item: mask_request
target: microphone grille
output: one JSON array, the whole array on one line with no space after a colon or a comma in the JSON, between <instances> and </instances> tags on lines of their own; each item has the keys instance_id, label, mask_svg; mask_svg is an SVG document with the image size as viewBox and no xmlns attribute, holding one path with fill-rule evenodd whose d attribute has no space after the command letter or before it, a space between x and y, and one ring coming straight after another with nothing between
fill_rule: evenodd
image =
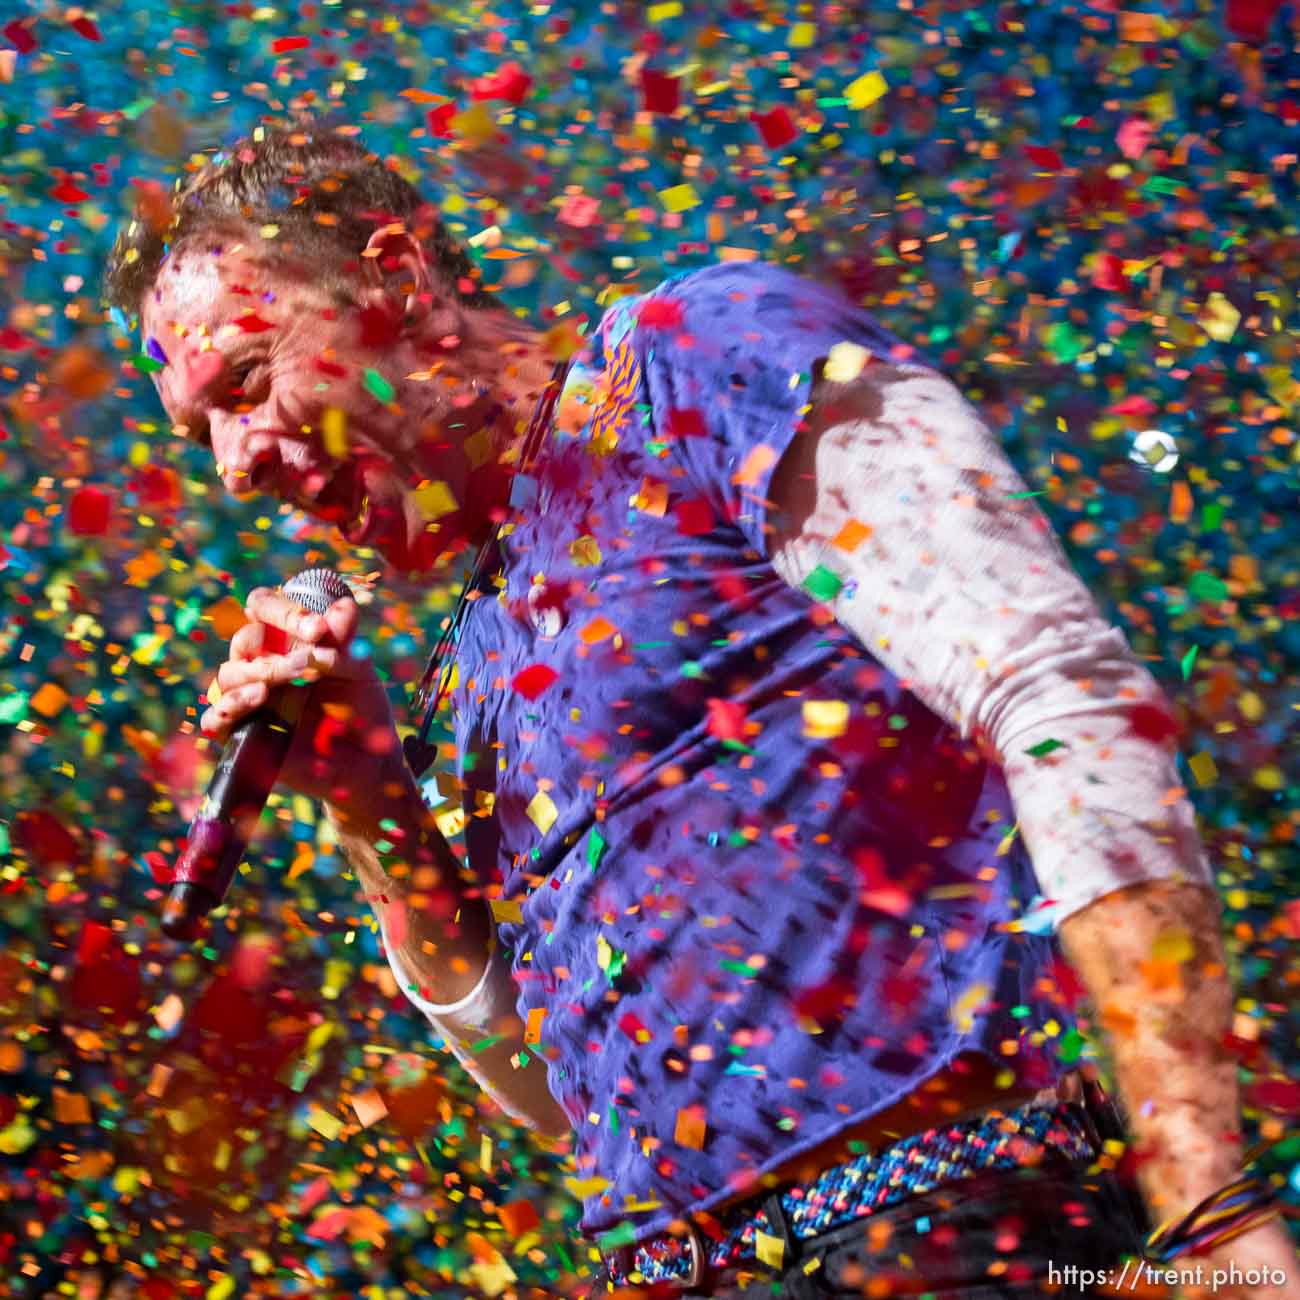
<instances>
[{"instance_id":1,"label":"microphone grille","mask_svg":"<svg viewBox=\"0 0 1300 1300\"><path fill-rule=\"evenodd\" d=\"M322 568L313 568L299 572L282 586L282 591L313 613L322 615L336 601L352 594L351 589L343 577L335 571Z\"/></svg>"}]
</instances>

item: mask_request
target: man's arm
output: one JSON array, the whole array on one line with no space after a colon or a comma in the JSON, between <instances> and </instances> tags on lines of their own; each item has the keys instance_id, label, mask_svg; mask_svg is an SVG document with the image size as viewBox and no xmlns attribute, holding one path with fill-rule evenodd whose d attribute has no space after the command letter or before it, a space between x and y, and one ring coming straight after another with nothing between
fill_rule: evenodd
<instances>
[{"instance_id":1,"label":"man's arm","mask_svg":"<svg viewBox=\"0 0 1300 1300\"><path fill-rule=\"evenodd\" d=\"M357 873L381 927L389 960L402 991L440 1031L455 1056L487 1094L512 1116L545 1137L558 1138L570 1133L570 1122L549 1091L545 1062L524 1041L524 1027L515 1010L518 989L495 938L495 924L483 900L464 897L459 864L441 835L413 777L404 765L384 786L369 813L346 824L336 810L325 804L345 856ZM513 1060L523 1050L530 1062L518 1070ZM395 845L380 857L378 843Z\"/></svg>"},{"instance_id":2,"label":"man's arm","mask_svg":"<svg viewBox=\"0 0 1300 1300\"><path fill-rule=\"evenodd\" d=\"M1054 901L1061 942L1097 1007L1135 1136L1148 1150L1142 1185L1156 1222L1190 1208L1239 1172L1238 1098L1234 1066L1222 1050L1233 1000L1218 939L1219 905L1190 807L1175 770L1167 703L1117 631L1108 625L981 418L948 380L930 370L872 363L852 385L818 384L805 431L787 451L769 488L776 527L769 551L783 579L796 586L820 563L845 583L832 605L837 618L928 705L1002 763L1022 834L1044 894ZM835 544L855 519L853 550Z\"/></svg>"}]
</instances>

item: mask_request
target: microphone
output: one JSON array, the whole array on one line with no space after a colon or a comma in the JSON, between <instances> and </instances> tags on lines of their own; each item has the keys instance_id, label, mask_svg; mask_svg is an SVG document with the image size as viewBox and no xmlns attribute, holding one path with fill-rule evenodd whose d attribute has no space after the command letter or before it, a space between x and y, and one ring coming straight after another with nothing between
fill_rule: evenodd
<instances>
[{"instance_id":1,"label":"microphone","mask_svg":"<svg viewBox=\"0 0 1300 1300\"><path fill-rule=\"evenodd\" d=\"M270 692L264 704L233 727L173 871L173 883L161 910L160 929L172 939L189 940L196 936L201 919L221 904L279 774L312 685L283 685ZM341 575L328 569L308 569L297 574L280 590L313 613L322 615L335 601L352 593Z\"/></svg>"}]
</instances>

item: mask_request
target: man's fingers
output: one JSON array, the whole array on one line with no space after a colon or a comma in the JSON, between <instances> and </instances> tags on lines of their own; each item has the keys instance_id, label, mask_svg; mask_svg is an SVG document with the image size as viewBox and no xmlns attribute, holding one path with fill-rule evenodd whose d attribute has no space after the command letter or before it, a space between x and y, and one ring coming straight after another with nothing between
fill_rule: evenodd
<instances>
[{"instance_id":1,"label":"man's fingers","mask_svg":"<svg viewBox=\"0 0 1300 1300\"><path fill-rule=\"evenodd\" d=\"M250 621L239 628L231 639L229 646L230 658L235 659L253 659L263 651L265 624L257 621Z\"/></svg>"},{"instance_id":2,"label":"man's fingers","mask_svg":"<svg viewBox=\"0 0 1300 1300\"><path fill-rule=\"evenodd\" d=\"M314 681L337 666L340 652L328 647L302 647L284 655L268 655L249 660L229 660L220 667L216 681L221 691L235 690L247 684L257 682L269 686L278 686L297 680Z\"/></svg>"},{"instance_id":3,"label":"man's fingers","mask_svg":"<svg viewBox=\"0 0 1300 1300\"><path fill-rule=\"evenodd\" d=\"M289 637L302 641L315 642L328 630L325 621L283 594L266 588L255 588L249 595L244 608L249 617L287 633Z\"/></svg>"},{"instance_id":4,"label":"man's fingers","mask_svg":"<svg viewBox=\"0 0 1300 1300\"><path fill-rule=\"evenodd\" d=\"M335 601L327 610L324 616L334 645L344 647L349 643L356 631L359 618L359 608L355 599L349 596Z\"/></svg>"}]
</instances>

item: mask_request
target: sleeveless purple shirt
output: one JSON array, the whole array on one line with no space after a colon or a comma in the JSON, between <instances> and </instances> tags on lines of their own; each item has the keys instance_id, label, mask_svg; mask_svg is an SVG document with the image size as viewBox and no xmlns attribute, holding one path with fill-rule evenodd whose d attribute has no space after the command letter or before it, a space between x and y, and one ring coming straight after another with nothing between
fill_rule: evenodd
<instances>
[{"instance_id":1,"label":"sleeveless purple shirt","mask_svg":"<svg viewBox=\"0 0 1300 1300\"><path fill-rule=\"evenodd\" d=\"M585 1232L610 1244L646 1237L751 1187L758 1176L894 1103L965 1050L986 1053L1027 1086L1049 1086L1064 1070L1060 1039L1073 1028L1068 1010L1043 992L1060 952L1053 936L1013 927L1038 886L1018 839L1003 845L1015 819L1002 774L921 703L808 593L787 587L765 558L766 483L808 405L815 365L843 340L901 360L916 354L837 292L770 265L743 262L685 274L611 308L569 371L561 422L541 457L504 548L504 586L474 601L461 638L453 699L471 866L504 903L500 931L519 986L518 1014L539 1031L539 1067L574 1126Z\"/></svg>"}]
</instances>

